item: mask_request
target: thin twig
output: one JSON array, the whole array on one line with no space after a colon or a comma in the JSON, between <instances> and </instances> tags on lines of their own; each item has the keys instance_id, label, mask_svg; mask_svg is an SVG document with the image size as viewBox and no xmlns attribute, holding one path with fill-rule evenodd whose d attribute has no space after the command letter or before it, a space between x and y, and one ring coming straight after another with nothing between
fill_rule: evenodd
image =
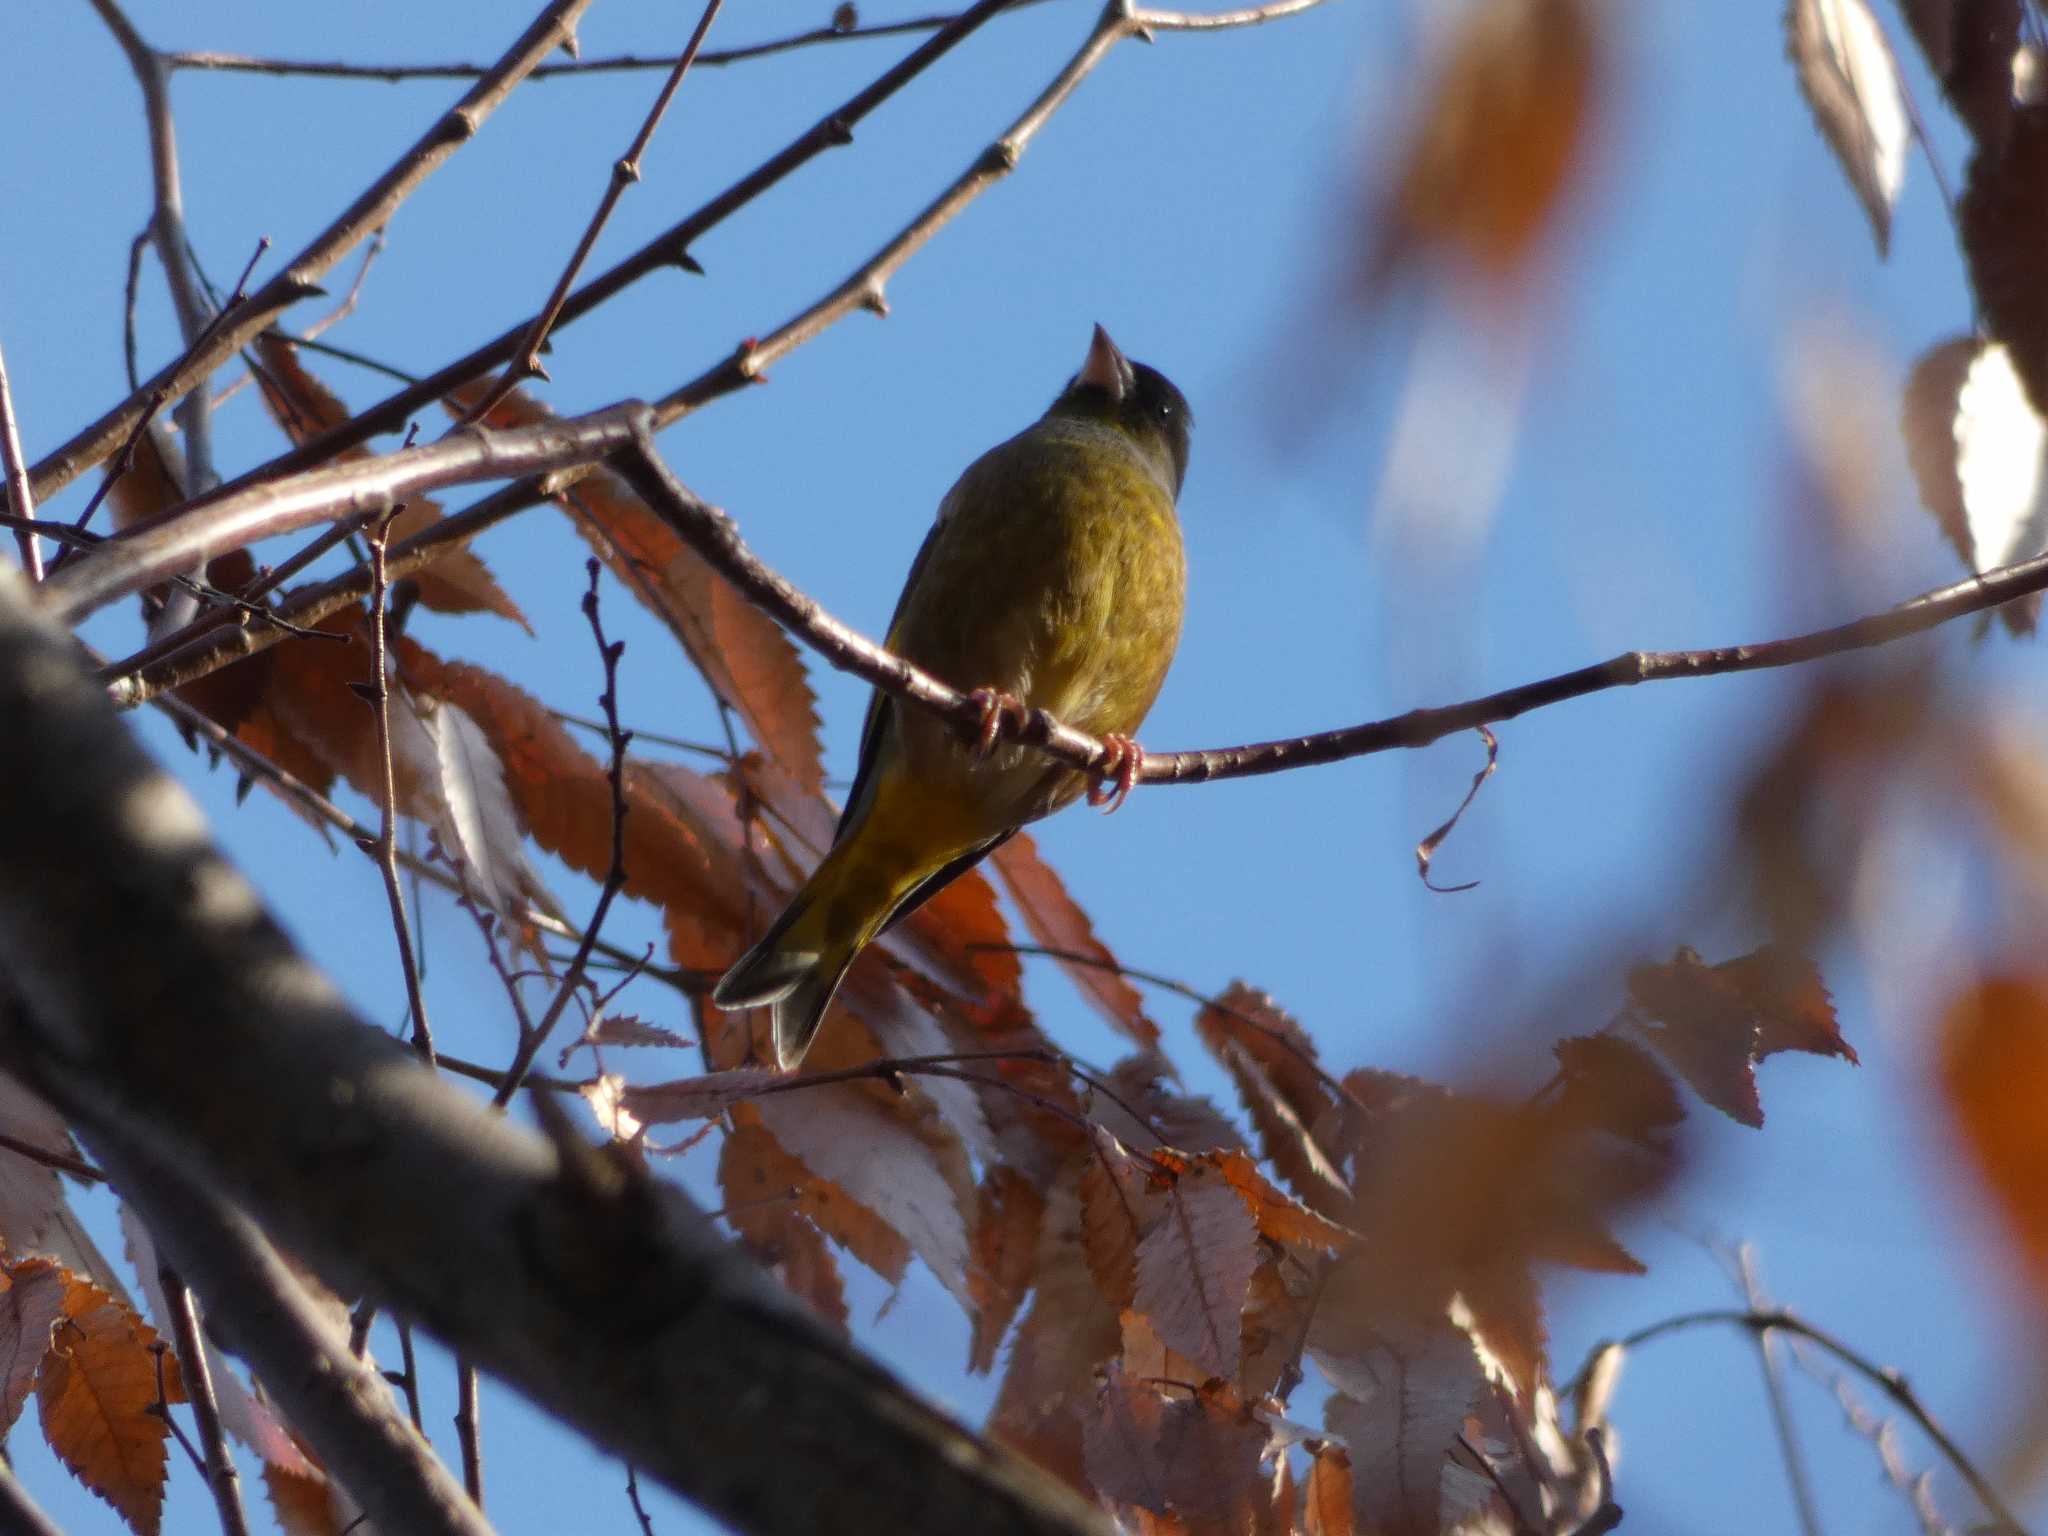
<instances>
[{"instance_id":1,"label":"thin twig","mask_svg":"<svg viewBox=\"0 0 2048 1536\"><path fill-rule=\"evenodd\" d=\"M0 1148L52 1169L70 1174L89 1183L106 1183L106 1175L94 1166L79 1159L38 1146L34 1143L6 1133L0 1133Z\"/></svg>"},{"instance_id":2,"label":"thin twig","mask_svg":"<svg viewBox=\"0 0 2048 1536\"><path fill-rule=\"evenodd\" d=\"M0 1526L21 1536L65 1536L64 1532L40 1508L19 1482L10 1464L0 1458Z\"/></svg>"},{"instance_id":3,"label":"thin twig","mask_svg":"<svg viewBox=\"0 0 2048 1536\"><path fill-rule=\"evenodd\" d=\"M1753 1331L1772 1420L1802 1536L1821 1536L1822 1527L1810 1475L1797 1435L1772 1330L1764 1326ZM1735 1248L1734 1261L1747 1308L1757 1314L1767 1309L1756 1272L1753 1253L1746 1243Z\"/></svg>"},{"instance_id":4,"label":"thin twig","mask_svg":"<svg viewBox=\"0 0 2048 1536\"><path fill-rule=\"evenodd\" d=\"M275 76L306 76L396 83L411 80L472 78L483 71L474 63L366 64L337 61L302 61L214 51L182 51L164 55L169 67ZM958 20L961 13L943 13L878 24L845 27L830 25L759 43L701 53L695 62L702 67L726 66L820 44L867 40L937 30ZM527 78L537 80L672 68L675 56L615 55L540 65ZM1010 9L1021 9L1044 0L1013 0Z\"/></svg>"},{"instance_id":5,"label":"thin twig","mask_svg":"<svg viewBox=\"0 0 2048 1536\"><path fill-rule=\"evenodd\" d=\"M90 0L126 56L141 89L150 144L154 203L148 231L169 285L187 355L193 354L216 317L206 302L188 252L174 124L169 101L169 74L158 51L147 45L115 0ZM193 381L195 388L178 396L178 420L184 437L187 478L183 488L186 497L203 493L217 483L212 454L210 402L205 384L210 366ZM128 435L110 433L110 443Z\"/></svg>"},{"instance_id":6,"label":"thin twig","mask_svg":"<svg viewBox=\"0 0 2048 1536\"><path fill-rule=\"evenodd\" d=\"M16 411L3 353L0 353L0 472L4 472L7 505L12 517L31 523L35 520L35 500L23 453ZM17 528L16 534L24 569L32 583L43 580L42 555L35 533L27 529Z\"/></svg>"},{"instance_id":7,"label":"thin twig","mask_svg":"<svg viewBox=\"0 0 2048 1536\"><path fill-rule=\"evenodd\" d=\"M863 119L1015 0L978 0L909 54L720 193L568 296L553 329L565 327L654 272L695 264L690 245L825 152L851 143L853 130ZM401 429L407 420L507 361L531 326L529 317L468 354L329 430L242 475L228 490L325 462L375 436ZM46 497L42 465L37 468L38 491Z\"/></svg>"},{"instance_id":8,"label":"thin twig","mask_svg":"<svg viewBox=\"0 0 2048 1536\"><path fill-rule=\"evenodd\" d=\"M655 1536L653 1522L642 1501L638 1484L636 1469L628 1462L626 1469L627 1476L626 1489L629 1502L638 1522L643 1536Z\"/></svg>"},{"instance_id":9,"label":"thin twig","mask_svg":"<svg viewBox=\"0 0 2048 1536\"><path fill-rule=\"evenodd\" d=\"M424 1432L417 1363L410 1324L402 1318L395 1318L394 1324L400 1344L402 1376L397 1382L407 1403L408 1413L414 1429Z\"/></svg>"},{"instance_id":10,"label":"thin twig","mask_svg":"<svg viewBox=\"0 0 2048 1536\"><path fill-rule=\"evenodd\" d=\"M239 1475L229 1451L216 1397L209 1363L202 1340L194 1298L174 1269L166 1264L158 1270L187 1393L193 1408L204 1453L204 1476L213 1497L224 1536L249 1536L249 1527L240 1496Z\"/></svg>"},{"instance_id":11,"label":"thin twig","mask_svg":"<svg viewBox=\"0 0 2048 1536\"><path fill-rule=\"evenodd\" d=\"M2026 1529L1980 1471L1934 1417L1900 1370L1878 1365L1831 1334L1780 1308L1759 1312L1742 1309L1707 1309L1664 1318L1616 1341L1625 1350L1633 1350L1661 1338L1700 1327L1713 1326L1736 1327L1753 1333L1772 1329L1808 1341L1872 1384L1907 1415L1975 1494L2000 1531L2016 1536L2026 1536ZM1577 1389L1585 1368L1557 1394L1561 1399L1570 1398ZM1589 1353L1588 1364L1608 1346L1603 1343Z\"/></svg>"},{"instance_id":12,"label":"thin twig","mask_svg":"<svg viewBox=\"0 0 2048 1536\"><path fill-rule=\"evenodd\" d=\"M387 652L388 587L384 563L386 535L396 508L368 534L373 580L370 623L372 642L371 677L367 684L355 685L376 712L376 745L381 771L379 787L380 829L373 849L389 902L413 1026L412 1039L415 1049L430 1066L434 1060L434 1045L422 994L414 946L396 858L397 801L390 721L390 683Z\"/></svg>"},{"instance_id":13,"label":"thin twig","mask_svg":"<svg viewBox=\"0 0 2048 1536\"><path fill-rule=\"evenodd\" d=\"M472 1501L480 1511L485 1507L477 1371L468 1359L458 1358L456 1365L458 1381L458 1406L454 1421L460 1447L465 1487Z\"/></svg>"},{"instance_id":14,"label":"thin twig","mask_svg":"<svg viewBox=\"0 0 2048 1536\"><path fill-rule=\"evenodd\" d=\"M581 605L599 651L605 683L599 699L606 724L610 750L607 775L611 798L611 853L608 868L589 924L547 1010L535 1028L524 1032L520 1046L492 1102L500 1107L508 1104L573 996L583 984L592 951L611 908L626 881L625 832L628 804L624 788L624 766L631 735L620 726L617 697L617 668L624 649L624 641L608 641L602 625L598 598L600 565L594 557L587 564L589 585Z\"/></svg>"},{"instance_id":15,"label":"thin twig","mask_svg":"<svg viewBox=\"0 0 2048 1536\"><path fill-rule=\"evenodd\" d=\"M603 229L626 189L641 179L640 162L698 52L724 0L707 0L699 21L625 154L614 163L604 194L555 285L496 383L465 413L464 421L480 421L527 377L547 378L540 356L548 334Z\"/></svg>"},{"instance_id":16,"label":"thin twig","mask_svg":"<svg viewBox=\"0 0 2048 1536\"><path fill-rule=\"evenodd\" d=\"M156 393L179 400L203 382L216 366L272 323L288 306L319 291L318 280L369 234L384 227L397 207L435 170L474 136L480 126L537 64L573 36L575 22L591 0L551 0L505 55L291 262L262 286L227 324L220 326L204 349L161 370L126 399L38 463L32 472L37 496L43 501L113 453Z\"/></svg>"}]
</instances>

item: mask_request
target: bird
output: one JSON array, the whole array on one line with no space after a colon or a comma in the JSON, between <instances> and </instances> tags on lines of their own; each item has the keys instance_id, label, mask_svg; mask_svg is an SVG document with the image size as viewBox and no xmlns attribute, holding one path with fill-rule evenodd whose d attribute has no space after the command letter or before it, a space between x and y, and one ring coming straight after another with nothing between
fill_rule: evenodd
<instances>
[{"instance_id":1,"label":"bird","mask_svg":"<svg viewBox=\"0 0 2048 1536\"><path fill-rule=\"evenodd\" d=\"M911 568L887 632L887 648L971 697L981 708L980 728L971 741L952 723L877 688L867 709L855 777L829 850L766 933L716 984L711 1000L726 1011L770 1005L775 1063L786 1072L800 1064L842 979L862 949L1029 823L1081 798L1113 812L1133 788L1144 754L1132 737L1162 688L1181 635L1187 569L1177 505L1187 468L1193 418L1183 394L1155 368L1130 362L1098 324L1082 366L1038 421L975 460L947 493ZM1108 757L1093 776L1005 739L1005 724L1020 729L1037 709L1102 741Z\"/></svg>"}]
</instances>

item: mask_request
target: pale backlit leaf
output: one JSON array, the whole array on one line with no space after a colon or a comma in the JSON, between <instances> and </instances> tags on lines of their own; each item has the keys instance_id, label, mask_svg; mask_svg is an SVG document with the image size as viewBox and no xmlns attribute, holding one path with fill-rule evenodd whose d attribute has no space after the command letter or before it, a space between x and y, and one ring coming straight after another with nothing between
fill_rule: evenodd
<instances>
[{"instance_id":1,"label":"pale backlit leaf","mask_svg":"<svg viewBox=\"0 0 2048 1536\"><path fill-rule=\"evenodd\" d=\"M1880 252L1888 248L1891 214L1903 182L1910 131L1898 69L1889 44L1865 0L1790 0L1786 21L1789 49L1800 85L1827 140L1870 219Z\"/></svg>"},{"instance_id":2,"label":"pale backlit leaf","mask_svg":"<svg viewBox=\"0 0 2048 1536\"><path fill-rule=\"evenodd\" d=\"M1218 1376L1235 1377L1241 1353L1241 1319L1257 1257L1257 1223L1249 1207L1220 1171L1197 1163L1176 1178L1166 1194L1163 1211L1136 1246L1134 1306L1150 1320L1164 1342Z\"/></svg>"}]
</instances>

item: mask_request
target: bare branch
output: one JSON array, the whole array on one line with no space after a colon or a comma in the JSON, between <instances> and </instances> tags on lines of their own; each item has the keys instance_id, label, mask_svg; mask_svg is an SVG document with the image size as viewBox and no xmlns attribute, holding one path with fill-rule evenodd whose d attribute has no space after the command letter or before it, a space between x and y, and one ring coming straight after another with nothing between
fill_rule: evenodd
<instances>
[{"instance_id":1,"label":"bare branch","mask_svg":"<svg viewBox=\"0 0 2048 1536\"><path fill-rule=\"evenodd\" d=\"M253 56L219 51L182 51L165 54L165 63L173 68L278 76L305 76L396 83L413 79L471 79L484 71L474 63L366 64L342 61L306 61ZM951 12L876 24L845 27L829 25L758 43L700 53L696 61L699 66L726 66L821 44L857 41L938 30L959 20L963 13ZM624 72L648 72L674 68L678 56L615 55L540 65L528 78L541 80ZM1021 9L1045 0L1014 0L1008 9Z\"/></svg>"},{"instance_id":2,"label":"bare branch","mask_svg":"<svg viewBox=\"0 0 2048 1536\"><path fill-rule=\"evenodd\" d=\"M1878 1389L1911 1419L1979 1499L2001 1533L2024 1536L2026 1530L1993 1487L1932 1414L1899 1370L1879 1365L1824 1330L1785 1310L1708 1309L1662 1319L1615 1342L1630 1351L1656 1339L1704 1326L1734 1326L1759 1335L1773 1330L1801 1339L1827 1353ZM1578 1378L1559 1390L1559 1398L1569 1398L1579 1385ZM1588 1354L1589 1363L1607 1346L1603 1344Z\"/></svg>"},{"instance_id":3,"label":"bare branch","mask_svg":"<svg viewBox=\"0 0 2048 1536\"><path fill-rule=\"evenodd\" d=\"M18 1481L11 1465L0 1459L0 1524L22 1536L64 1536L62 1530L44 1513Z\"/></svg>"},{"instance_id":4,"label":"bare branch","mask_svg":"<svg viewBox=\"0 0 2048 1536\"><path fill-rule=\"evenodd\" d=\"M3 354L0 354L0 473L4 473L7 506L12 517L33 523L35 516L35 499L25 463L14 402ZM33 530L17 528L16 533L24 568L31 581L39 582L44 578L41 551Z\"/></svg>"},{"instance_id":5,"label":"bare branch","mask_svg":"<svg viewBox=\"0 0 2048 1536\"><path fill-rule=\"evenodd\" d=\"M240 1497L239 1475L226 1442L209 1365L201 1338L197 1310L191 1293L171 1266L160 1268L160 1278L186 1389L197 1419L204 1456L203 1471L219 1517L224 1536L249 1536L249 1528Z\"/></svg>"},{"instance_id":6,"label":"bare branch","mask_svg":"<svg viewBox=\"0 0 2048 1536\"><path fill-rule=\"evenodd\" d=\"M695 58L724 0L708 0L698 24L625 154L615 162L605 193L543 307L535 317L498 382L465 413L465 421L480 421L525 378L546 376L540 360L542 346L572 286L624 191L640 179L640 163L661 121Z\"/></svg>"},{"instance_id":7,"label":"bare branch","mask_svg":"<svg viewBox=\"0 0 2048 1536\"><path fill-rule=\"evenodd\" d=\"M567 326L655 271L695 264L688 249L698 239L827 150L849 144L856 125L992 17L1018 0L979 0L900 61L712 199L567 297L553 329ZM323 463L379 434L399 430L421 408L432 405L510 359L532 324L528 318L462 358L318 436L239 477L228 490Z\"/></svg>"},{"instance_id":8,"label":"bare branch","mask_svg":"<svg viewBox=\"0 0 2048 1536\"><path fill-rule=\"evenodd\" d=\"M230 549L337 517L380 516L409 496L456 484L529 475L544 475L592 462L632 440L635 424L646 420L646 406L626 401L602 411L504 432L461 429L436 442L380 457L347 462L280 482L262 484L102 543L89 556L72 561L39 588L51 611L69 622Z\"/></svg>"},{"instance_id":9,"label":"bare branch","mask_svg":"<svg viewBox=\"0 0 2048 1536\"><path fill-rule=\"evenodd\" d=\"M55 492L113 453L159 393L166 400L180 399L203 383L215 366L264 329L291 304L318 291L318 280L373 231L382 228L403 200L469 139L535 65L573 35L574 24L591 0L551 0L503 58L319 236L220 324L206 346L147 380L124 401L37 464L32 473L37 496L46 503Z\"/></svg>"}]
</instances>

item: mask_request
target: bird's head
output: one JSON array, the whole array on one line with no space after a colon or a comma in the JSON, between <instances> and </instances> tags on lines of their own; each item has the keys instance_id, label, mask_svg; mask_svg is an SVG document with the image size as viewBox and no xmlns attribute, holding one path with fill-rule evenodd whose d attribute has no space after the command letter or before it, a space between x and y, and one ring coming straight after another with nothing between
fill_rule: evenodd
<instances>
[{"instance_id":1,"label":"bird's head","mask_svg":"<svg viewBox=\"0 0 2048 1536\"><path fill-rule=\"evenodd\" d=\"M1193 417L1184 396L1168 379L1148 365L1131 363L1097 324L1084 366L1050 408L1048 414L1104 422L1122 431L1155 466L1177 497L1186 475Z\"/></svg>"}]
</instances>

